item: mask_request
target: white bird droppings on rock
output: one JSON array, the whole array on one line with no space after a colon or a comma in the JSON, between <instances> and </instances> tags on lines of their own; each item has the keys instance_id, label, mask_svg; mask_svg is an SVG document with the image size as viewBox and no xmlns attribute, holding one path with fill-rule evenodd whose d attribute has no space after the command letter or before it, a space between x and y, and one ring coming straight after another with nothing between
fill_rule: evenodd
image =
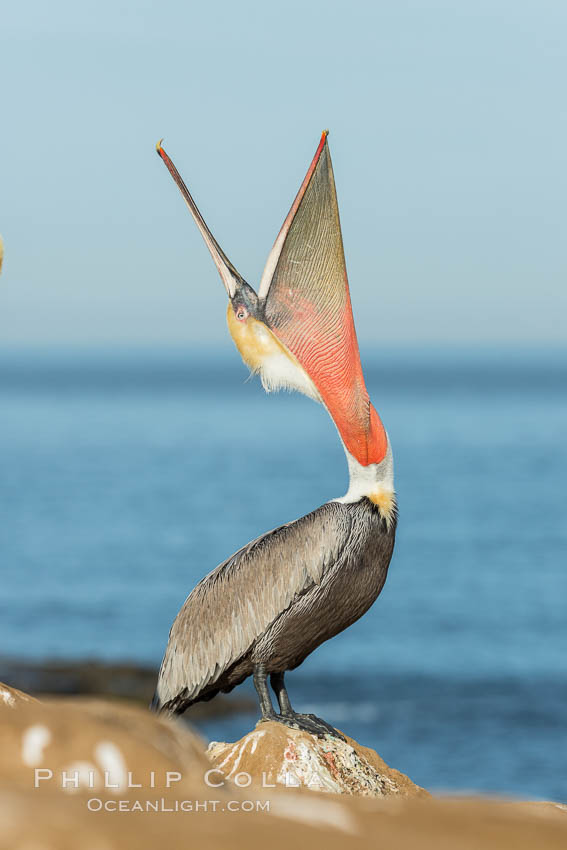
<instances>
[{"instance_id":1,"label":"white bird droppings on rock","mask_svg":"<svg viewBox=\"0 0 567 850\"><path fill-rule=\"evenodd\" d=\"M127 767L121 751L116 744L111 741L100 741L95 748L95 756L101 767L105 776L105 784L111 791L117 791L126 789L127 785Z\"/></svg>"},{"instance_id":2,"label":"white bird droppings on rock","mask_svg":"<svg viewBox=\"0 0 567 850\"><path fill-rule=\"evenodd\" d=\"M283 758L276 779L277 783L282 785L296 787L303 785L314 790L322 790L337 793L342 792L339 783L335 781L327 770L323 770L318 753L311 747L302 741L296 744L292 739L288 738L287 746L283 754Z\"/></svg>"},{"instance_id":3,"label":"white bird droppings on rock","mask_svg":"<svg viewBox=\"0 0 567 850\"><path fill-rule=\"evenodd\" d=\"M37 724L27 728L22 735L22 760L27 767L34 767L40 765L43 759L43 752L45 748L51 741L51 732L47 727L41 724Z\"/></svg>"},{"instance_id":4,"label":"white bird droppings on rock","mask_svg":"<svg viewBox=\"0 0 567 850\"><path fill-rule=\"evenodd\" d=\"M258 732L257 732L253 740L251 751L252 755L255 752L259 739L263 737L265 733L266 732L260 731Z\"/></svg>"},{"instance_id":5,"label":"white bird droppings on rock","mask_svg":"<svg viewBox=\"0 0 567 850\"><path fill-rule=\"evenodd\" d=\"M10 707L14 708L16 704L16 701L13 695L8 691L4 689L0 689L0 698L4 703Z\"/></svg>"}]
</instances>

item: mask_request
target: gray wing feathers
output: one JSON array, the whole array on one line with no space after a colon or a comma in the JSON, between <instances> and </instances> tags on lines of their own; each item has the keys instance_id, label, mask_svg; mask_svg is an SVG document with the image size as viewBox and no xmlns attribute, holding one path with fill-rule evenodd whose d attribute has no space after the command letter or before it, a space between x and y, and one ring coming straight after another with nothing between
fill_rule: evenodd
<instances>
[{"instance_id":1,"label":"gray wing feathers","mask_svg":"<svg viewBox=\"0 0 567 850\"><path fill-rule=\"evenodd\" d=\"M326 572L336 564L348 538L351 522L330 502L301 519L283 526L260 537L240 550L205 577L194 589L186 600L171 629L169 641L160 671L157 691L162 705L186 690L186 698L190 700L217 681L224 671L249 652L255 642L295 599L320 582Z\"/></svg>"}]
</instances>

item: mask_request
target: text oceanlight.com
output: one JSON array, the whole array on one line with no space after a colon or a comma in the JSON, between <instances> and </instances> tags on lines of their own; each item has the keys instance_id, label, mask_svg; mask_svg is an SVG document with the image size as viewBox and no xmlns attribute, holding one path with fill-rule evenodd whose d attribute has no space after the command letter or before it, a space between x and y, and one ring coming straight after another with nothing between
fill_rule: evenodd
<instances>
[{"instance_id":1,"label":"text oceanlight.com","mask_svg":"<svg viewBox=\"0 0 567 850\"><path fill-rule=\"evenodd\" d=\"M214 800L171 800L162 798L151 800L138 800L118 799L105 800L98 798L90 798L87 802L87 808L92 812L118 812L122 813L135 812L158 812L162 813L183 812L187 813L208 812L270 812L270 800L230 800L226 801Z\"/></svg>"}]
</instances>

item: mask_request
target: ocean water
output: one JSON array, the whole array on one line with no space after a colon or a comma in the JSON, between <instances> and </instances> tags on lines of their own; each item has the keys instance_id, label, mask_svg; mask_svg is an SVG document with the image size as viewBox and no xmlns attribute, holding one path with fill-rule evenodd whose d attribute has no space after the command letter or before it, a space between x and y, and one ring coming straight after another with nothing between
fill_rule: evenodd
<instances>
[{"instance_id":1,"label":"ocean water","mask_svg":"<svg viewBox=\"0 0 567 850\"><path fill-rule=\"evenodd\" d=\"M567 352L425 350L363 352L370 394L388 429L394 449L400 516L396 549L384 591L366 617L322 647L287 679L296 708L315 712L379 752L391 764L430 789L465 790L567 800ZM2 352L0 359L0 654L29 658L95 658L159 663L173 618L194 584L224 558L253 537L346 492L346 464L336 433L323 409L298 395L266 395L229 349L221 356L202 351ZM225 739L245 733L254 717L236 715L203 724L208 737Z\"/></svg>"}]
</instances>

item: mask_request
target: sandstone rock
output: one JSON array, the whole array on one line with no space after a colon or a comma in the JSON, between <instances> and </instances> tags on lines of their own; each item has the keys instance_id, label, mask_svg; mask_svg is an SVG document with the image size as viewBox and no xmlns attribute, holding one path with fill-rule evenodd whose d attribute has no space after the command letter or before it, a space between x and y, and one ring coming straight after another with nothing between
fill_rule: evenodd
<instances>
[{"instance_id":1,"label":"sandstone rock","mask_svg":"<svg viewBox=\"0 0 567 850\"><path fill-rule=\"evenodd\" d=\"M33 697L17 689L0 682L0 709L6 708L15 709L26 703L37 703L37 700Z\"/></svg>"},{"instance_id":2,"label":"sandstone rock","mask_svg":"<svg viewBox=\"0 0 567 850\"><path fill-rule=\"evenodd\" d=\"M78 699L37 701L0 684L0 692L8 695L0 703L0 782L40 791L56 788L68 792L108 791L112 794L123 794L136 786L136 793L155 795L159 791L176 788L182 794L206 789L204 778L210 765L204 753L204 742L183 724L156 717L145 710L112 702Z\"/></svg>"},{"instance_id":3,"label":"sandstone rock","mask_svg":"<svg viewBox=\"0 0 567 850\"><path fill-rule=\"evenodd\" d=\"M213 744L210 749L221 777L231 776L220 788L203 785L203 773L212 768L200 739L179 724L159 719L145 711L118 704L78 700L59 700L40 703L1 685L7 696L0 699L0 850L153 850L160 847L198 846L213 850L284 850L297 846L323 846L328 850L387 848L391 850L508 850L563 850L567 845L567 809L557 804L518 804L476 800L435 800L401 774L387 767L377 754L353 741L319 740L276 724L263 724L236 744ZM36 789L33 780L35 766L52 769L56 776L62 769L77 770L82 778L92 769L98 779L94 789L62 789L60 782L48 782ZM305 770L304 779L313 765L326 770L324 787L342 794L316 793L306 781L292 790L276 780L288 763ZM238 788L237 774L248 770L259 786ZM182 780L167 787L163 777L167 769L182 774ZM277 787L262 789L258 777L265 767L269 783ZM128 770L142 787L128 788ZM113 787L105 788L102 779L106 768ZM155 772L154 788L143 778ZM100 805L95 811L89 805L94 797Z\"/></svg>"},{"instance_id":4,"label":"sandstone rock","mask_svg":"<svg viewBox=\"0 0 567 850\"><path fill-rule=\"evenodd\" d=\"M153 850L157 848L202 847L211 850L286 850L296 847L323 847L328 850L443 850L562 850L567 846L567 816L558 806L548 806L536 811L529 805L496 803L484 800L469 801L421 799L380 799L279 790L273 793L271 811L206 811L161 813L89 812L79 795L49 794L36 796L33 791L13 790L0 785L0 850L140 850Z\"/></svg>"},{"instance_id":5,"label":"sandstone rock","mask_svg":"<svg viewBox=\"0 0 567 850\"><path fill-rule=\"evenodd\" d=\"M262 722L238 742L230 744L213 742L206 751L218 773L211 776L211 780L229 780L242 787L252 783L265 789L276 786L301 787L344 794L377 797L390 797L429 796L426 791L413 783L407 776L389 767L376 752L359 744L346 735L346 742L328 735L320 739L308 733L290 728L276 722Z\"/></svg>"}]
</instances>

